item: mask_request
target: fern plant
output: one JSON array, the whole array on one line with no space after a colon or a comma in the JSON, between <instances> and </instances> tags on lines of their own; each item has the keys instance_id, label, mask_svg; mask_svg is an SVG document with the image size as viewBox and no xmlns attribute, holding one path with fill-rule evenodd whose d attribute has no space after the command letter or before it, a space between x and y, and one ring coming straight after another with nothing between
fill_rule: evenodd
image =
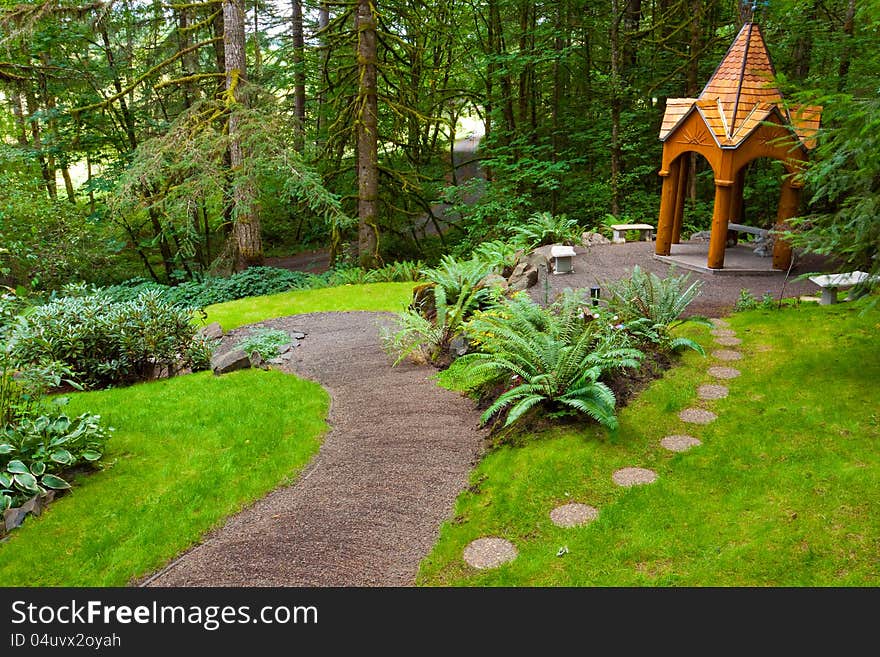
<instances>
[{"instance_id":1,"label":"fern plant","mask_svg":"<svg viewBox=\"0 0 880 657\"><path fill-rule=\"evenodd\" d=\"M568 218L565 214L555 215L546 211L532 214L524 225L513 225L508 229L516 243L530 250L543 245L560 243L567 244L575 244L580 238L581 230L576 221Z\"/></svg>"},{"instance_id":2,"label":"fern plant","mask_svg":"<svg viewBox=\"0 0 880 657\"><path fill-rule=\"evenodd\" d=\"M381 330L382 346L395 358L394 365L403 361L406 357L418 353L425 359L436 362L449 351L450 342L461 333L463 323L478 309L491 303L496 293L493 289L478 286L480 282L492 269L486 264L478 260L458 261L448 255L443 257L438 267L421 270L431 286L431 304L418 307L412 307L397 316L397 325L394 330L386 328Z\"/></svg>"},{"instance_id":3,"label":"fern plant","mask_svg":"<svg viewBox=\"0 0 880 657\"><path fill-rule=\"evenodd\" d=\"M458 358L451 383L462 390L472 390L493 381L509 381L510 387L498 396L483 414L481 420L485 425L496 413L508 411L504 426L510 426L537 405L573 410L586 415L612 430L617 427L614 393L600 379L605 372L621 368L638 367L643 353L629 346L626 332L613 329L607 321L596 320L593 315L584 313L585 299L577 293L568 293L545 310L524 294L517 295L496 308L478 313L466 324L466 330L478 350Z\"/></svg>"},{"instance_id":4,"label":"fern plant","mask_svg":"<svg viewBox=\"0 0 880 657\"><path fill-rule=\"evenodd\" d=\"M639 266L635 266L629 278L603 283L608 295L608 308L618 315L627 330L640 341L654 344L662 351L676 351L686 347L704 355L704 349L692 339L673 336L670 330L686 322L691 322L709 325L709 321L703 316L682 317L685 310L701 291L702 281L691 282L688 274L676 276L674 267L670 267L667 277L661 278L655 274L643 271Z\"/></svg>"}]
</instances>

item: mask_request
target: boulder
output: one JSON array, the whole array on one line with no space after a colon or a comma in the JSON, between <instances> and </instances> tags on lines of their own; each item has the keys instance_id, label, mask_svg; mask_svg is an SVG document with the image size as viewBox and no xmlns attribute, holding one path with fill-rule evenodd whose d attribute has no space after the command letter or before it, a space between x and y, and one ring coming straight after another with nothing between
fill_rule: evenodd
<instances>
[{"instance_id":1,"label":"boulder","mask_svg":"<svg viewBox=\"0 0 880 657\"><path fill-rule=\"evenodd\" d=\"M198 330L198 333L206 338L218 340L222 338L224 333L221 326L218 322L214 322Z\"/></svg>"},{"instance_id":2,"label":"boulder","mask_svg":"<svg viewBox=\"0 0 880 657\"><path fill-rule=\"evenodd\" d=\"M514 291L519 291L528 289L536 284L538 280L538 268L527 263L523 262L518 264L515 268L511 276L508 280L509 290Z\"/></svg>"},{"instance_id":3,"label":"boulder","mask_svg":"<svg viewBox=\"0 0 880 657\"><path fill-rule=\"evenodd\" d=\"M704 242L710 241L711 235L711 231L700 231L694 233L690 236L689 241Z\"/></svg>"},{"instance_id":4,"label":"boulder","mask_svg":"<svg viewBox=\"0 0 880 657\"><path fill-rule=\"evenodd\" d=\"M27 515L27 511L20 507L14 507L5 510L3 513L5 528L7 533L21 525Z\"/></svg>"},{"instance_id":5,"label":"boulder","mask_svg":"<svg viewBox=\"0 0 880 657\"><path fill-rule=\"evenodd\" d=\"M449 346L450 353L451 353L457 357L459 357L467 353L469 349L469 341L463 336L456 336L450 341Z\"/></svg>"},{"instance_id":6,"label":"boulder","mask_svg":"<svg viewBox=\"0 0 880 657\"><path fill-rule=\"evenodd\" d=\"M221 375L233 371L243 369L247 369L251 367L251 361L245 352L239 348L235 348L231 350L217 355L212 358L211 367L215 375Z\"/></svg>"},{"instance_id":7,"label":"boulder","mask_svg":"<svg viewBox=\"0 0 880 657\"><path fill-rule=\"evenodd\" d=\"M477 285L477 288L490 288L494 287L498 288L503 292L507 291L508 287L508 281L502 276L494 273L490 273L483 278Z\"/></svg>"},{"instance_id":8,"label":"boulder","mask_svg":"<svg viewBox=\"0 0 880 657\"><path fill-rule=\"evenodd\" d=\"M761 257L769 257L773 255L774 239L772 235L768 235L764 237L759 236L755 239L753 253Z\"/></svg>"},{"instance_id":9,"label":"boulder","mask_svg":"<svg viewBox=\"0 0 880 657\"><path fill-rule=\"evenodd\" d=\"M303 339L307 336L304 332L293 331L289 333L291 337L294 341Z\"/></svg>"},{"instance_id":10,"label":"boulder","mask_svg":"<svg viewBox=\"0 0 880 657\"><path fill-rule=\"evenodd\" d=\"M249 357L250 366L254 368L258 368L262 367L264 362L262 357L260 353L254 350Z\"/></svg>"},{"instance_id":11,"label":"boulder","mask_svg":"<svg viewBox=\"0 0 880 657\"><path fill-rule=\"evenodd\" d=\"M588 248L593 246L606 244L610 244L611 240L596 232L584 232L581 236L581 245Z\"/></svg>"}]
</instances>

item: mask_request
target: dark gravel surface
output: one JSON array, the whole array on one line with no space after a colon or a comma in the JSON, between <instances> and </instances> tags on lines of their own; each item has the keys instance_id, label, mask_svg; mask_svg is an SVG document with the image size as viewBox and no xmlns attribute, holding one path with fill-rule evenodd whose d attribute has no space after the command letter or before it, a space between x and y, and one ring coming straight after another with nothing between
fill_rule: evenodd
<instances>
[{"instance_id":1,"label":"dark gravel surface","mask_svg":"<svg viewBox=\"0 0 880 657\"><path fill-rule=\"evenodd\" d=\"M388 356L380 349L377 326L390 316L382 313L351 312L310 314L272 320L259 325L307 333L287 367L296 374L319 382L331 394L330 431L314 461L293 485L278 489L229 520L226 524L147 583L152 586L404 586L413 584L419 563L437 541L440 523L452 514L453 505L481 451L484 435L477 429L479 414L469 399L437 387L431 379L434 369L406 364L391 368Z\"/></svg>"},{"instance_id":2,"label":"dark gravel surface","mask_svg":"<svg viewBox=\"0 0 880 657\"><path fill-rule=\"evenodd\" d=\"M819 271L832 271L823 258L810 256L798 259L787 280L784 273L745 276L735 275L718 275L677 268L676 274L690 274L692 280L700 279L704 282L701 293L688 308L687 313L718 317L731 313L742 288L749 289L758 299L768 291L775 299L781 296L786 298L819 294L819 287L807 280L795 281L796 277L803 273ZM592 246L588 248L576 247L577 256L573 259L573 274L549 275L550 289L546 292L544 282L545 276L542 271L541 279L530 291L531 296L541 304L548 296L550 301L565 288L588 288L598 284L600 288L605 281L616 280L628 276L634 265L663 277L669 271L669 265L653 258L654 243L645 241Z\"/></svg>"}]
</instances>

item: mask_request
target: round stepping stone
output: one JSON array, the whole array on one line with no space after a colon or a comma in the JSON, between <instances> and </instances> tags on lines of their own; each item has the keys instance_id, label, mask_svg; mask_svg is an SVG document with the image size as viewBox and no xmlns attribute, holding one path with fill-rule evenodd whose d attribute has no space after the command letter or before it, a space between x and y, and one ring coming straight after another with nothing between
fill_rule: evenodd
<instances>
[{"instance_id":1,"label":"round stepping stone","mask_svg":"<svg viewBox=\"0 0 880 657\"><path fill-rule=\"evenodd\" d=\"M733 361L738 360L742 358L742 354L739 352L731 350L716 350L712 352L712 356L718 360L729 361Z\"/></svg>"},{"instance_id":2,"label":"round stepping stone","mask_svg":"<svg viewBox=\"0 0 880 657\"><path fill-rule=\"evenodd\" d=\"M712 376L721 379L732 379L740 376L741 372L734 368L728 367L715 366L708 368L707 372Z\"/></svg>"},{"instance_id":3,"label":"round stepping stone","mask_svg":"<svg viewBox=\"0 0 880 657\"><path fill-rule=\"evenodd\" d=\"M614 483L622 487L629 487L653 483L657 478L656 473L648 469L633 467L629 467L615 471L612 476Z\"/></svg>"},{"instance_id":4,"label":"round stepping stone","mask_svg":"<svg viewBox=\"0 0 880 657\"><path fill-rule=\"evenodd\" d=\"M578 503L570 503L555 508L550 513L550 518L555 525L568 528L586 524L591 521L596 519L598 515L598 510L591 506Z\"/></svg>"},{"instance_id":5,"label":"round stepping stone","mask_svg":"<svg viewBox=\"0 0 880 657\"><path fill-rule=\"evenodd\" d=\"M705 400L711 400L726 398L729 392L727 387L721 385L709 384L705 384L698 388L697 393L699 398Z\"/></svg>"},{"instance_id":6,"label":"round stepping stone","mask_svg":"<svg viewBox=\"0 0 880 657\"><path fill-rule=\"evenodd\" d=\"M709 411L697 408L689 408L681 411L677 416L684 422L695 424L708 424L714 421L717 417L717 415Z\"/></svg>"},{"instance_id":7,"label":"round stepping stone","mask_svg":"<svg viewBox=\"0 0 880 657\"><path fill-rule=\"evenodd\" d=\"M517 550L511 542L501 538L493 537L483 537L475 540L468 544L463 553L464 560L473 567L479 569L496 568L515 559L517 555Z\"/></svg>"},{"instance_id":8,"label":"round stepping stone","mask_svg":"<svg viewBox=\"0 0 880 657\"><path fill-rule=\"evenodd\" d=\"M718 337L735 337L736 334L734 330L730 329L722 328L717 328L710 331L711 335Z\"/></svg>"},{"instance_id":9,"label":"round stepping stone","mask_svg":"<svg viewBox=\"0 0 880 657\"><path fill-rule=\"evenodd\" d=\"M663 438L660 442L661 446L670 451L677 452L683 452L702 444L700 440L688 435L671 435Z\"/></svg>"},{"instance_id":10,"label":"round stepping stone","mask_svg":"<svg viewBox=\"0 0 880 657\"><path fill-rule=\"evenodd\" d=\"M729 321L719 318L711 318L710 321L716 328L729 328Z\"/></svg>"},{"instance_id":11,"label":"round stepping stone","mask_svg":"<svg viewBox=\"0 0 880 657\"><path fill-rule=\"evenodd\" d=\"M713 341L717 344L723 346L737 346L741 344L742 340L738 338L734 337L718 337Z\"/></svg>"}]
</instances>

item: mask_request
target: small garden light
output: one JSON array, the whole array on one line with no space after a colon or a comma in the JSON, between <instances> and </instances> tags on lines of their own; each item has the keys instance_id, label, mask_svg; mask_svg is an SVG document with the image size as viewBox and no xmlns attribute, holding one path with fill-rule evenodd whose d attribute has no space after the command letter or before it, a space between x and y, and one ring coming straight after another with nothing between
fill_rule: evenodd
<instances>
[{"instance_id":1,"label":"small garden light","mask_svg":"<svg viewBox=\"0 0 880 657\"><path fill-rule=\"evenodd\" d=\"M590 296L592 300L592 305L596 307L599 303L601 289L598 286L594 286L590 288Z\"/></svg>"}]
</instances>

